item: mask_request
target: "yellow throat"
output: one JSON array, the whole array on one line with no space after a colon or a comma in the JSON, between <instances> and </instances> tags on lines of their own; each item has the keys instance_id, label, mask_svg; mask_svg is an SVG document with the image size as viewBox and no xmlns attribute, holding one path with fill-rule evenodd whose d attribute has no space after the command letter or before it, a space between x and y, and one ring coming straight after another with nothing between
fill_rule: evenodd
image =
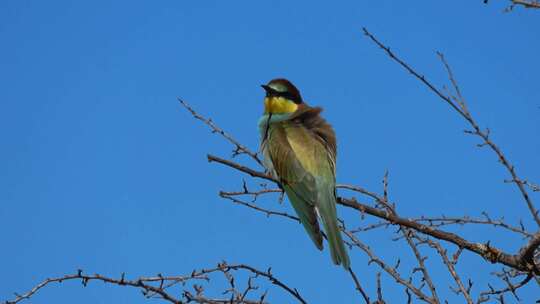
<instances>
[{"instance_id":1,"label":"yellow throat","mask_svg":"<svg viewBox=\"0 0 540 304\"><path fill-rule=\"evenodd\" d=\"M266 97L264 100L265 110L265 114L271 113L274 114L281 114L292 113L296 111L298 107L298 105L292 101L282 97Z\"/></svg>"}]
</instances>

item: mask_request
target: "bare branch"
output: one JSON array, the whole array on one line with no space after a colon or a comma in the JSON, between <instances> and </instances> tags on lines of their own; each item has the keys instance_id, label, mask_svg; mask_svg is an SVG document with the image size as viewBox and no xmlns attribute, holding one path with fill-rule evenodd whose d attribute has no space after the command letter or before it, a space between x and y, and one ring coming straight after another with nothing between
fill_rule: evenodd
<instances>
[{"instance_id":1,"label":"bare branch","mask_svg":"<svg viewBox=\"0 0 540 304\"><path fill-rule=\"evenodd\" d=\"M4 302L7 304L15 304L25 299L29 299L31 297L41 289L52 283L56 282L60 283L71 280L81 280L84 287L91 281L100 281L111 284L122 286L128 286L142 289L145 292L152 292L161 296L165 300L172 303L182 303L180 300L173 297L161 288L150 285L149 282L162 281L169 281L182 282L190 279L190 277L169 277L165 278L161 277L155 278L141 278L134 280L125 280L124 275L119 279L110 278L98 274L92 275L84 275L81 269L76 274L68 275L56 278L48 278L33 288L27 293L20 295L16 294L16 298L14 300ZM204 274L194 274L191 278L199 278Z\"/></svg>"},{"instance_id":2,"label":"bare branch","mask_svg":"<svg viewBox=\"0 0 540 304\"><path fill-rule=\"evenodd\" d=\"M370 304L371 303L369 298L364 290L361 285L356 275L353 271L352 268L349 268L348 271L350 274L352 278L356 288L362 296L366 304Z\"/></svg>"},{"instance_id":3,"label":"bare branch","mask_svg":"<svg viewBox=\"0 0 540 304\"><path fill-rule=\"evenodd\" d=\"M418 268L422 273L423 279L427 284L430 290L432 297L433 303L440 303L435 287L427 269L424 262L426 258L422 256L417 246L412 239L415 235L414 231L403 226L400 226L400 230L407 243L413 252L416 259L418 263ZM383 197L384 205L391 214L395 216L398 216L395 206L390 204L388 201L388 178L389 174L388 170L384 173L383 184Z\"/></svg>"},{"instance_id":4,"label":"bare branch","mask_svg":"<svg viewBox=\"0 0 540 304\"><path fill-rule=\"evenodd\" d=\"M240 154L247 154L260 165L263 166L262 161L258 158L257 153L252 152L252 151L240 143L231 136L226 132L215 124L211 119L206 118L199 114L190 106L184 101L181 98L177 97L177 99L185 109L186 109L191 113L193 117L201 121L212 129L212 133L218 133L228 141L235 146L235 150L233 152L233 157L234 157Z\"/></svg>"},{"instance_id":5,"label":"bare branch","mask_svg":"<svg viewBox=\"0 0 540 304\"><path fill-rule=\"evenodd\" d=\"M354 199L349 199L338 197L338 203L357 210L389 221L391 224L405 226L432 237L452 243L464 249L480 255L485 259L493 263L500 263L522 271L530 271L532 266L522 259L521 255L512 255L504 252L492 246L488 242L484 244L470 242L456 234L433 228L380 210L364 204L359 203ZM532 270L536 274L540 274L539 270ZM525 247L530 247L530 244Z\"/></svg>"},{"instance_id":6,"label":"bare branch","mask_svg":"<svg viewBox=\"0 0 540 304\"><path fill-rule=\"evenodd\" d=\"M540 186L537 184L530 182L526 180L523 180L519 182L523 183L522 184L528 187L534 192L539 192L540 190ZM510 183L515 182L517 181L509 180L505 180L505 182Z\"/></svg>"},{"instance_id":7,"label":"bare branch","mask_svg":"<svg viewBox=\"0 0 540 304\"><path fill-rule=\"evenodd\" d=\"M441 257L443 261L443 263L447 266L448 270L453 278L457 284L460 292L466 300L468 304L472 304L474 303L472 299L468 289L465 287L454 266L457 261L457 257L454 262L450 261L447 255L447 251L438 243L428 239L425 240L431 247L435 248Z\"/></svg>"},{"instance_id":8,"label":"bare branch","mask_svg":"<svg viewBox=\"0 0 540 304\"><path fill-rule=\"evenodd\" d=\"M502 218L497 220L492 219L486 214L488 213L483 212L485 219L473 218L468 216L458 217L449 217L445 216L437 217L421 217L412 219L413 221L425 223L431 227L439 227L451 225L464 225L468 224L489 225L506 229L512 232L518 233L530 238L534 235L525 230L524 227L518 227L510 225L504 222Z\"/></svg>"},{"instance_id":9,"label":"bare branch","mask_svg":"<svg viewBox=\"0 0 540 304\"><path fill-rule=\"evenodd\" d=\"M217 162L228 166L248 174L252 176L252 177L256 177L274 182L274 183L279 184L277 180L270 176L264 173L254 170L250 168L231 161L209 154L208 153L207 158L209 162Z\"/></svg>"},{"instance_id":10,"label":"bare branch","mask_svg":"<svg viewBox=\"0 0 540 304\"><path fill-rule=\"evenodd\" d=\"M524 261L519 255L512 255L494 247L488 242L484 244L470 242L456 234L433 228L411 220L397 216L391 213L357 202L355 198L349 199L338 196L338 203L342 205L356 210L388 221L390 224L404 226L415 230L422 233L454 244L461 248L468 250L481 256L485 259L493 263L500 263L513 268L523 271L531 271L532 267L535 274L540 274L540 271L531 265L528 261ZM273 178L265 174L230 161L208 155L212 160L253 176L277 183ZM368 191L366 191L370 196L374 196L378 200L384 202L382 198Z\"/></svg>"},{"instance_id":11,"label":"bare branch","mask_svg":"<svg viewBox=\"0 0 540 304\"><path fill-rule=\"evenodd\" d=\"M237 204L239 204L255 210L263 213L267 215L268 216L274 215L286 217L295 221L300 222L299 218L297 217L284 212L275 211L262 208L252 203L245 202L235 198L234 196L238 194L238 192L230 192L220 191L219 195L223 198L227 199Z\"/></svg>"},{"instance_id":12,"label":"bare branch","mask_svg":"<svg viewBox=\"0 0 540 304\"><path fill-rule=\"evenodd\" d=\"M518 254L517 259L519 261L525 266L523 267L530 269L530 271L537 273L540 271L534 260L535 252L540 245L540 232L537 232L531 239L528 244L521 248Z\"/></svg>"},{"instance_id":13,"label":"bare branch","mask_svg":"<svg viewBox=\"0 0 540 304\"><path fill-rule=\"evenodd\" d=\"M501 295L505 293L510 292L516 297L517 297L516 292L518 289L524 286L532 279L533 275L527 275L526 278L519 283L514 285L508 279L504 280L508 287L503 289L496 290L492 287L490 285L490 289L489 291L481 292L480 294L480 298L486 298L486 296L493 295Z\"/></svg>"},{"instance_id":14,"label":"bare branch","mask_svg":"<svg viewBox=\"0 0 540 304\"><path fill-rule=\"evenodd\" d=\"M81 280L84 287L91 281L101 281L108 284L133 287L142 290L144 296L148 298L155 298L156 295L160 298L168 302L176 304L182 304L192 302L210 304L223 304L227 303L238 304L263 304L266 293L261 296L259 300L251 300L246 298L249 292L259 289L251 283L254 278L263 277L272 284L278 287L288 293L300 303L305 304L307 303L296 289L288 286L272 274L270 268L266 271L262 271L248 265L242 264L228 265L225 261L218 264L216 268L204 269L197 271L193 271L189 276L166 276L158 275L154 277L143 277L133 280L127 280L123 273L120 279L103 276L98 274L92 275L84 275L81 269L75 274L46 279L26 293L21 295L17 294L15 299L4 303L9 304L15 304L30 298L40 290L49 285L56 282L61 283L65 281ZM204 295L204 287L195 284L192 291L185 289L182 293L182 299L176 298L167 289L174 285L194 280L200 280L208 282L210 279L209 274L222 273L226 276L231 287L222 294L231 294L230 298L224 299L209 297ZM241 270L246 271L255 275L248 279L247 286L245 290L241 292L237 289L234 277L230 272Z\"/></svg>"},{"instance_id":15,"label":"bare branch","mask_svg":"<svg viewBox=\"0 0 540 304\"><path fill-rule=\"evenodd\" d=\"M528 207L533 218L540 227L540 217L521 180L516 174L514 166L511 165L500 149L489 139L489 131L482 131L468 110L462 97L452 72L442 53L437 52L438 55L445 67L456 92L457 92L457 97L452 98L444 94L427 80L423 75L421 75L406 63L396 56L388 47L383 44L364 27L363 30L365 35L377 45L386 52L386 54L418 79L440 98L449 105L465 119L474 130L466 133L479 136L483 141L482 145L487 145L494 151L502 165L506 168L522 195Z\"/></svg>"},{"instance_id":16,"label":"bare branch","mask_svg":"<svg viewBox=\"0 0 540 304\"><path fill-rule=\"evenodd\" d=\"M418 288L413 285L409 280L407 280L400 276L395 267L392 267L383 262L380 258L378 258L368 246L363 243L353 234L346 230L343 232L348 236L355 246L359 248L363 251L368 255L370 259L370 263L375 263L383 270L395 279L397 283L402 285L412 292L420 299L428 303L434 304L438 302L425 294Z\"/></svg>"},{"instance_id":17,"label":"bare branch","mask_svg":"<svg viewBox=\"0 0 540 304\"><path fill-rule=\"evenodd\" d=\"M266 278L273 284L281 288L289 293L301 303L305 304L307 303L302 297L296 288L292 288L288 286L276 278L271 272L271 267L265 272L256 269L248 265L241 264L239 265L227 265L228 268L237 270L238 269L245 269L250 271L255 274Z\"/></svg>"},{"instance_id":18,"label":"bare branch","mask_svg":"<svg viewBox=\"0 0 540 304\"><path fill-rule=\"evenodd\" d=\"M512 2L512 6L519 5L520 5L526 8L531 8L540 9L540 1L534 0L511 0Z\"/></svg>"},{"instance_id":19,"label":"bare branch","mask_svg":"<svg viewBox=\"0 0 540 304\"><path fill-rule=\"evenodd\" d=\"M382 291L381 277L381 273L379 271L377 274L377 300L376 304L384 304L385 302L383 298Z\"/></svg>"},{"instance_id":20,"label":"bare branch","mask_svg":"<svg viewBox=\"0 0 540 304\"><path fill-rule=\"evenodd\" d=\"M401 229L402 233L406 240L409 246L412 250L418 262L418 269L422 272L423 278L428 285L432 295L432 297L438 304L440 301L436 292L436 289L425 264L425 260L426 258L422 256L417 246L411 238L416 235L412 230L402 227Z\"/></svg>"}]
</instances>

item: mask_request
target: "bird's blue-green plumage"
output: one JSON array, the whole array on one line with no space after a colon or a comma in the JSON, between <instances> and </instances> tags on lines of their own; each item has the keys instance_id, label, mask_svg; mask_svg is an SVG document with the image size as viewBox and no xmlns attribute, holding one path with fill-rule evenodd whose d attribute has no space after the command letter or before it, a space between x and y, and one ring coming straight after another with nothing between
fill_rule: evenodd
<instances>
[{"instance_id":1,"label":"bird's blue-green plumage","mask_svg":"<svg viewBox=\"0 0 540 304\"><path fill-rule=\"evenodd\" d=\"M332 259L335 264L341 264L347 270L351 264L338 227L336 211L335 174L336 144L333 129L319 115L321 108L311 108L304 104L294 113L274 114L266 113L259 119L259 129L262 140L261 147L267 169L280 181L282 186L306 231L318 249L323 250L323 239L318 220L321 219L329 244Z\"/></svg>"}]
</instances>

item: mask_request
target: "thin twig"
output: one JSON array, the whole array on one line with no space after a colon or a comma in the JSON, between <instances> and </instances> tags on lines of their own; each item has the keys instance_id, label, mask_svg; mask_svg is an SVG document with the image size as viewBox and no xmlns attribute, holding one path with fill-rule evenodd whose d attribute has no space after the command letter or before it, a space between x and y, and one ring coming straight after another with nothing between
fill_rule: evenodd
<instances>
[{"instance_id":1,"label":"thin twig","mask_svg":"<svg viewBox=\"0 0 540 304\"><path fill-rule=\"evenodd\" d=\"M301 303L305 304L307 303L300 294L296 288L289 287L289 286L282 282L274 276L271 272L271 267L265 272L259 270L251 266L243 264L238 265L228 265L226 266L232 269L245 269L250 271L255 274L266 278L273 284L281 288L289 293Z\"/></svg>"},{"instance_id":2,"label":"thin twig","mask_svg":"<svg viewBox=\"0 0 540 304\"><path fill-rule=\"evenodd\" d=\"M415 235L413 231L404 227L401 228L402 233L406 240L409 246L412 250L418 262L418 268L422 273L424 281L426 282L431 292L433 300L437 303L441 302L438 297L434 283L430 276L424 261L427 258L422 256L417 246L412 239Z\"/></svg>"},{"instance_id":3,"label":"thin twig","mask_svg":"<svg viewBox=\"0 0 540 304\"><path fill-rule=\"evenodd\" d=\"M458 95L458 102L454 102L451 97L445 95L423 76L394 54L388 47L383 44L364 27L363 31L366 36L378 46L385 51L386 54L404 68L411 74L419 80L441 99L449 105L465 119L475 131L468 131L467 133L479 136L483 141L483 145L487 145L494 151L502 165L507 169L518 188L528 207L533 218L540 228L540 217L520 178L516 174L514 166L510 164L498 146L497 146L489 139L489 131L482 131L465 106L465 102L462 97L452 72L442 53L437 52L438 55L445 67L449 77Z\"/></svg>"},{"instance_id":4,"label":"thin twig","mask_svg":"<svg viewBox=\"0 0 540 304\"><path fill-rule=\"evenodd\" d=\"M533 277L533 275L527 275L527 277L517 284L513 284L508 281L506 282L508 286L507 288L496 290L490 286L490 290L489 291L481 292L480 294L480 298L491 295L496 295L503 294L508 292L512 292L515 295L516 290L526 285Z\"/></svg>"},{"instance_id":5,"label":"thin twig","mask_svg":"<svg viewBox=\"0 0 540 304\"><path fill-rule=\"evenodd\" d=\"M458 217L449 217L445 216L437 217L425 217L413 218L414 221L427 223L430 227L439 227L451 225L464 225L468 224L489 225L506 229L512 232L518 233L528 238L532 237L534 235L528 232L522 227L518 227L510 225L504 222L502 218L498 220L494 220L488 217L487 218L487 213L482 213L487 219L473 218L468 216Z\"/></svg>"},{"instance_id":6,"label":"thin twig","mask_svg":"<svg viewBox=\"0 0 540 304\"><path fill-rule=\"evenodd\" d=\"M171 303L178 304L190 303L190 302L210 304L223 304L227 303L246 304L262 304L266 293L258 301L246 299L248 292L258 289L252 283L252 279L256 277L263 277L271 283L288 293L300 303L305 304L307 303L300 294L297 289L290 287L272 274L270 268L266 271L262 271L248 265L242 264L227 265L226 261L218 264L215 268L204 269L197 271L193 271L191 275L185 276L165 276L159 275L155 277L143 277L133 280L129 280L125 278L124 274L118 279L104 276L98 274L92 275L86 275L80 270L75 274L62 276L55 278L49 278L40 283L24 294L16 294L16 299L5 301L5 304L16 304L23 300L30 298L40 290L49 285L56 282L61 283L65 281L80 280L85 287L90 281L101 281L105 283L121 286L127 286L142 289L144 297L153 298L156 294L160 298ZM221 299L204 296L202 286L194 285L195 294L188 290L183 291L182 296L186 301L173 297L167 290L170 286L180 283L185 283L192 280L199 280L210 281L207 275L222 272L229 280L231 287L224 294L231 293L231 299ZM256 276L248 278L248 287L242 292L236 289L235 280L234 276L229 272L232 270L236 271L243 270L249 272Z\"/></svg>"},{"instance_id":7,"label":"thin twig","mask_svg":"<svg viewBox=\"0 0 540 304\"><path fill-rule=\"evenodd\" d=\"M512 1L512 5L520 5L526 8L531 8L540 9L540 3L539 1L531 0L510 0Z\"/></svg>"},{"instance_id":8,"label":"thin twig","mask_svg":"<svg viewBox=\"0 0 540 304\"><path fill-rule=\"evenodd\" d=\"M28 299L40 290L50 284L56 282L60 283L71 280L81 280L83 285L86 286L91 281L100 281L111 284L122 286L129 286L142 289L146 292L152 292L159 295L166 301L177 304L183 302L176 298L175 298L162 289L148 284L146 282L154 282L155 280L148 281L143 278L141 278L134 280L126 280L123 275L121 279L110 278L98 274L92 275L84 275L80 269L76 274L68 275L56 278L49 278L40 283L27 292L21 295L16 294L16 298L13 300L4 302L7 304L15 304L23 300ZM177 277L173 280L184 280L184 277Z\"/></svg>"},{"instance_id":9,"label":"thin twig","mask_svg":"<svg viewBox=\"0 0 540 304\"><path fill-rule=\"evenodd\" d=\"M384 304L385 302L383 298L382 290L381 277L381 272L378 272L377 275L377 303L375 304Z\"/></svg>"},{"instance_id":10,"label":"thin twig","mask_svg":"<svg viewBox=\"0 0 540 304\"><path fill-rule=\"evenodd\" d=\"M412 239L415 235L414 231L403 226L400 226L400 230L407 243L413 252L416 259L418 263L418 268L422 273L423 279L427 284L432 296L433 303L440 303L440 300L437 294L435 286L430 276L426 266L424 262L426 258L422 256L417 246ZM388 201L388 197L389 173L386 169L383 180L383 200L387 209L393 216L398 216L395 206L390 204Z\"/></svg>"},{"instance_id":11,"label":"thin twig","mask_svg":"<svg viewBox=\"0 0 540 304\"><path fill-rule=\"evenodd\" d=\"M234 168L245 173L247 173L253 177L256 177L274 182L279 185L279 182L271 176L261 172L257 171L245 166L239 164L219 157L209 154L208 153L207 158L209 162L216 162L221 163Z\"/></svg>"},{"instance_id":12,"label":"thin twig","mask_svg":"<svg viewBox=\"0 0 540 304\"><path fill-rule=\"evenodd\" d=\"M256 153L253 152L245 146L236 140L226 132L215 124L212 120L203 116L198 113L189 105L185 101L178 97L177 99L183 107L191 113L193 117L201 121L210 127L213 133L218 133L228 141L235 146L235 150L233 152L233 157L240 154L247 154L260 165L263 166L262 162L259 158Z\"/></svg>"},{"instance_id":13,"label":"thin twig","mask_svg":"<svg viewBox=\"0 0 540 304\"><path fill-rule=\"evenodd\" d=\"M300 222L299 218L295 216L289 214L285 212L274 211L260 207L252 203L245 202L234 197L235 193L238 193L236 192L230 192L220 191L219 195L223 198L227 199L237 204L239 204L255 210L263 213L267 216L275 215L284 217Z\"/></svg>"},{"instance_id":14,"label":"thin twig","mask_svg":"<svg viewBox=\"0 0 540 304\"><path fill-rule=\"evenodd\" d=\"M469 292L465 287L463 283L454 266L455 266L453 262L451 262L447 255L447 251L438 243L428 239L424 240L432 247L435 248L441 257L444 263L447 267L451 275L458 286L460 292L466 300L468 304L472 304L474 303Z\"/></svg>"},{"instance_id":15,"label":"thin twig","mask_svg":"<svg viewBox=\"0 0 540 304\"><path fill-rule=\"evenodd\" d=\"M481 256L485 259L493 263L500 263L513 268L523 271L531 271L531 265L524 261L519 254L513 255L506 253L499 249L493 246L488 242L484 244L470 242L458 235L431 227L405 218L400 217L383 210L364 204L357 202L354 198L350 199L341 197L337 197L337 202L342 205L356 210L362 213L366 213L385 220L394 225L404 226L439 239L452 243L458 246ZM240 171L256 177L277 183L273 178L265 174L238 164L228 160L225 160L209 155L209 159ZM383 199L368 191L372 195L383 203ZM540 270L534 269L533 273L540 274ZM532 246L537 242L531 242ZM526 248L532 248L529 244Z\"/></svg>"},{"instance_id":16,"label":"thin twig","mask_svg":"<svg viewBox=\"0 0 540 304\"><path fill-rule=\"evenodd\" d=\"M359 292L362 296L366 304L370 304L371 303L369 298L364 290L361 285L356 275L353 271L352 268L349 268L348 271L350 274L352 278L354 283L355 283L355 287Z\"/></svg>"},{"instance_id":17,"label":"thin twig","mask_svg":"<svg viewBox=\"0 0 540 304\"><path fill-rule=\"evenodd\" d=\"M376 256L370 248L359 240L356 236L348 231L344 230L345 235L346 234L356 247L360 248L363 251L368 255L370 259L370 263L375 263L383 270L391 276L400 284L404 286L409 290L413 292L417 297L426 302L431 304L437 303L436 301L425 294L418 288L414 286L411 282L401 277L395 268L389 266Z\"/></svg>"}]
</instances>

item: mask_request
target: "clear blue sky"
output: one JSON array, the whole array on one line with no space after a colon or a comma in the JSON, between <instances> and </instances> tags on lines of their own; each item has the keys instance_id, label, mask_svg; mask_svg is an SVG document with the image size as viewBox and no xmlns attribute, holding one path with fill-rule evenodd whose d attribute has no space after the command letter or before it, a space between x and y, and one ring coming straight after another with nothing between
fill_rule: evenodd
<instances>
[{"instance_id":1,"label":"clear blue sky","mask_svg":"<svg viewBox=\"0 0 540 304\"><path fill-rule=\"evenodd\" d=\"M239 189L243 175L205 160L208 152L229 158L231 147L193 119L176 102L179 95L254 150L258 144L257 121L262 109L263 93L259 85L279 76L289 78L299 86L307 102L325 107L325 117L335 126L339 141L338 182L358 184L378 192L385 169L390 170L390 194L403 215L479 215L483 209L516 225L521 217L528 227L534 227L515 187L502 183L507 176L491 151L474 147L478 141L463 134L464 122L428 90L402 70L360 33L364 25L439 86L448 83L434 51L443 51L451 63L470 108L482 126L491 128L493 137L523 177L540 183L540 91L538 87L540 76L540 11L518 9L509 15L501 12L507 1L444 1L345 1L331 5L322 1L91 1L0 1L0 238L2 246L0 253L0 301L26 290L44 278L73 272L77 269L116 276L125 271L128 276L189 273L193 268L212 266L223 259L264 268L272 266L275 274L297 289L312 303L351 303L359 300L345 271L332 265L327 252L318 252L298 224L282 219L265 217L217 198L218 191ZM139 292L95 283L83 290L78 282L49 288L34 297L33 303L147 303ZM522 243L522 238L496 230L477 228L455 230L478 242L488 241L514 253ZM475 275L474 291L485 290L490 271L500 269L467 254L458 269L465 278ZM412 256L386 232L360 236L380 255L393 261L396 252ZM352 266L373 296L375 265L368 266L365 254L353 252ZM401 302L405 294L385 275L383 287L389 303ZM519 293L527 303L538 298L538 288L526 288ZM462 302L443 285L438 293L454 302ZM432 274L445 283L449 277L441 267ZM339 209L350 225L359 224L359 219ZM283 303L283 294L274 291L269 299ZM291 211L289 206L268 201L268 206ZM434 256L427 263L439 264ZM540 195L531 194L538 204Z\"/></svg>"}]
</instances>

